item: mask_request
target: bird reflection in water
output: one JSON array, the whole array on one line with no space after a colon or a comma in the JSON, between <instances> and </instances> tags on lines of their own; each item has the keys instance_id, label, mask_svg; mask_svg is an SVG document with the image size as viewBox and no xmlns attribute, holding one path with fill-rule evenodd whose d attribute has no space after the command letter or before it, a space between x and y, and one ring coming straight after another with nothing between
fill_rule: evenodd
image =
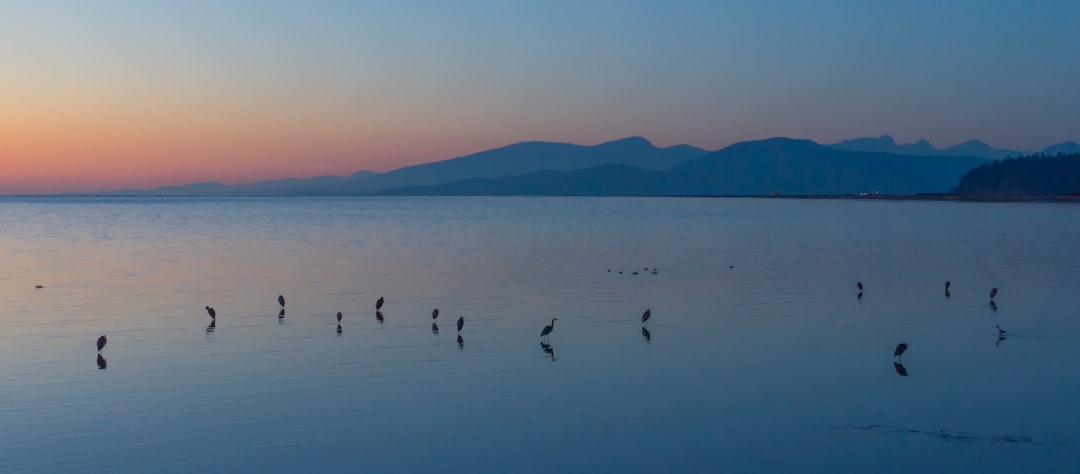
<instances>
[{"instance_id":1,"label":"bird reflection in water","mask_svg":"<svg viewBox=\"0 0 1080 474\"><path fill-rule=\"evenodd\" d=\"M552 361L556 361L555 355L554 353L554 349L552 345L542 342L540 344L542 349L545 353L549 355Z\"/></svg>"},{"instance_id":2,"label":"bird reflection in water","mask_svg":"<svg viewBox=\"0 0 1080 474\"><path fill-rule=\"evenodd\" d=\"M860 301L862 300L863 296L863 292L861 291L860 290L857 294L857 300Z\"/></svg>"},{"instance_id":3,"label":"bird reflection in water","mask_svg":"<svg viewBox=\"0 0 1080 474\"><path fill-rule=\"evenodd\" d=\"M278 316L279 320L280 319L285 317L285 309L283 308L279 311Z\"/></svg>"},{"instance_id":4,"label":"bird reflection in water","mask_svg":"<svg viewBox=\"0 0 1080 474\"><path fill-rule=\"evenodd\" d=\"M1001 342L1007 339L1008 338L1004 335L998 335L995 340L995 347L999 346Z\"/></svg>"},{"instance_id":5,"label":"bird reflection in water","mask_svg":"<svg viewBox=\"0 0 1080 474\"><path fill-rule=\"evenodd\" d=\"M106 369L107 367L107 361L103 356L103 355L99 353L96 360L97 365L98 369Z\"/></svg>"},{"instance_id":6,"label":"bird reflection in water","mask_svg":"<svg viewBox=\"0 0 1080 474\"><path fill-rule=\"evenodd\" d=\"M431 328L433 334L437 335L439 332L439 327L437 323L432 323Z\"/></svg>"},{"instance_id":7,"label":"bird reflection in water","mask_svg":"<svg viewBox=\"0 0 1080 474\"><path fill-rule=\"evenodd\" d=\"M643 327L642 326L641 331L643 336L646 342L647 342L651 343L651 333L647 328Z\"/></svg>"},{"instance_id":8,"label":"bird reflection in water","mask_svg":"<svg viewBox=\"0 0 1080 474\"><path fill-rule=\"evenodd\" d=\"M339 324L338 324L336 329L336 333L340 336L342 333L342 326Z\"/></svg>"},{"instance_id":9,"label":"bird reflection in water","mask_svg":"<svg viewBox=\"0 0 1080 474\"><path fill-rule=\"evenodd\" d=\"M992 300L991 300L989 304L992 311L997 311L998 309L998 307L996 303Z\"/></svg>"},{"instance_id":10,"label":"bird reflection in water","mask_svg":"<svg viewBox=\"0 0 1080 474\"><path fill-rule=\"evenodd\" d=\"M381 324L384 323L384 316L382 312L381 311L377 311L376 313L376 317L377 321Z\"/></svg>"},{"instance_id":11,"label":"bird reflection in water","mask_svg":"<svg viewBox=\"0 0 1080 474\"><path fill-rule=\"evenodd\" d=\"M216 328L216 319L212 320L206 328L206 333L210 334L214 332Z\"/></svg>"},{"instance_id":12,"label":"bird reflection in water","mask_svg":"<svg viewBox=\"0 0 1080 474\"><path fill-rule=\"evenodd\" d=\"M457 341L459 349L463 349L464 347L464 340L462 336L460 335L457 336Z\"/></svg>"},{"instance_id":13,"label":"bird reflection in water","mask_svg":"<svg viewBox=\"0 0 1080 474\"><path fill-rule=\"evenodd\" d=\"M894 362L894 369L898 375L905 377L908 376L908 372L904 365L903 364L898 362Z\"/></svg>"}]
</instances>

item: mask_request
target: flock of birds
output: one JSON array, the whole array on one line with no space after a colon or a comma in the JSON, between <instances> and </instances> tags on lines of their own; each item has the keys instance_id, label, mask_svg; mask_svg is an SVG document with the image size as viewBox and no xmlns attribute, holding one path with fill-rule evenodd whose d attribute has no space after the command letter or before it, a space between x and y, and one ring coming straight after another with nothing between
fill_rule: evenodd
<instances>
[{"instance_id":1,"label":"flock of birds","mask_svg":"<svg viewBox=\"0 0 1080 474\"><path fill-rule=\"evenodd\" d=\"M907 369L902 365L902 356L907 350L910 345L906 342L901 342L896 347L893 355L894 359L894 368L899 375L904 376L908 375ZM995 327L997 334L996 345L1006 338L1008 332L995 323ZM994 300L998 292L998 288L995 287L990 290L989 296L991 308L996 311L997 306ZM945 289L945 298L951 297L950 289L951 285L951 281L946 281L944 285ZM858 291L857 298L861 300L863 295L863 285L861 281L856 284Z\"/></svg>"},{"instance_id":2,"label":"flock of birds","mask_svg":"<svg viewBox=\"0 0 1080 474\"><path fill-rule=\"evenodd\" d=\"M553 332L557 318L553 318L550 323L542 328L540 335L542 349L555 360L554 351L549 342L549 336ZM897 373L903 376L907 376L907 371L902 362L902 356L907 350L909 346L908 342L900 342L894 350L894 367ZM102 335L97 340L96 345L98 353L97 360L99 368L103 369L107 367L107 362L101 353L108 341L106 335ZM641 315L642 333L647 341L651 341L651 334L647 328L647 323L651 316L651 307ZM213 307L206 305L205 309L211 320L210 324L206 327L207 332L212 332L216 327L216 320L217 312ZM464 325L465 318L462 316L457 319L456 325L458 334L457 341L459 345L463 345L464 341L461 335ZM375 304L377 321L383 321L383 316L381 310L385 303L385 298L380 296ZM432 310L432 329L434 333L438 333L437 319L440 313L440 309L436 308ZM279 293L277 300L281 308L278 314L279 318L285 318L285 297ZM995 324L997 335L996 345L1006 338L1007 331ZM989 294L991 309L997 309L994 299L999 291L996 287L991 289ZM343 312L337 312L336 317L338 324L336 329L338 334L342 333L341 322L343 318ZM861 281L856 284L858 291L857 298L861 300L863 296L864 285ZM946 299L950 297L951 281L946 281L944 286ZM658 269L652 268L652 274L656 274ZM40 285L35 286L39 289L44 287Z\"/></svg>"}]
</instances>

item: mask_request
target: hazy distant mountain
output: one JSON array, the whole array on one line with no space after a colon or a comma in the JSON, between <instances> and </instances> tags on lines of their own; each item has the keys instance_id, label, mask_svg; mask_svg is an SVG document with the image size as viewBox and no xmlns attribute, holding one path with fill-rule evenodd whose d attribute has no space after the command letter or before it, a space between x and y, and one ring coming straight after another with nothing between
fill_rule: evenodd
<instances>
[{"instance_id":1,"label":"hazy distant mountain","mask_svg":"<svg viewBox=\"0 0 1080 474\"><path fill-rule=\"evenodd\" d=\"M769 140L742 142L661 171L610 165L568 172L543 171L520 176L491 179L473 179L439 185L390 189L379 193L390 195L765 195L775 192L783 194L849 194L864 193L907 194L948 191L966 171L987 161L982 158L974 157L897 155L892 153L847 151L817 144L808 140L775 138Z\"/></svg>"},{"instance_id":2,"label":"hazy distant mountain","mask_svg":"<svg viewBox=\"0 0 1080 474\"><path fill-rule=\"evenodd\" d=\"M324 176L309 178L294 178L234 185L230 185L214 182L204 182L178 186L167 186L146 190L119 190L104 194L187 196L324 196L357 194L352 191L366 181L380 174L375 172L364 170L347 177L333 176Z\"/></svg>"},{"instance_id":3,"label":"hazy distant mountain","mask_svg":"<svg viewBox=\"0 0 1080 474\"><path fill-rule=\"evenodd\" d=\"M891 136L886 135L874 138L870 137L845 140L828 146L848 151L877 152L920 156L931 155L958 156L971 156L992 159L999 159L1018 156L1023 152L1013 150L995 149L978 140L972 140L941 149L935 147L924 138L913 144L897 144Z\"/></svg>"},{"instance_id":4,"label":"hazy distant mountain","mask_svg":"<svg viewBox=\"0 0 1080 474\"><path fill-rule=\"evenodd\" d=\"M667 148L658 148L643 137L630 137L593 146L585 146L566 143L538 142L524 142L448 160L407 167L385 173L365 184L365 192L373 192L396 187L440 184L474 178L495 178L525 174L542 170L565 171L589 168L606 164L621 164L643 169L664 170L684 161L704 155L708 151L687 145L679 145Z\"/></svg>"},{"instance_id":5,"label":"hazy distant mountain","mask_svg":"<svg viewBox=\"0 0 1080 474\"><path fill-rule=\"evenodd\" d=\"M1080 144L1072 141L1069 141L1049 146L1042 150L1042 154L1053 156L1059 154L1069 154L1080 153Z\"/></svg>"},{"instance_id":6,"label":"hazy distant mountain","mask_svg":"<svg viewBox=\"0 0 1080 474\"><path fill-rule=\"evenodd\" d=\"M307 179L288 179L231 186L218 183L196 183L191 185L162 187L147 191L125 190L109 194L211 195L220 196L252 195L256 196L271 195L293 196L308 195L364 195L385 189L395 187L439 184L471 178L493 178L530 173L541 170L565 171L592 167L604 164L621 164L643 169L665 169L690 159L704 155L708 151L687 145L659 148L642 137L630 137L593 146L547 142L524 142L442 161L406 167L382 174L366 171L362 171L347 178L328 176Z\"/></svg>"}]
</instances>

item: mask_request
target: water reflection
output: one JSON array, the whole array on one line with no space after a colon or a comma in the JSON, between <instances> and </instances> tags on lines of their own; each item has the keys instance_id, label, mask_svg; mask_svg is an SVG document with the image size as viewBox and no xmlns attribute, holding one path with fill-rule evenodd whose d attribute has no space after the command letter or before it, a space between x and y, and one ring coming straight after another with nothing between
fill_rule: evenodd
<instances>
[{"instance_id":1,"label":"water reflection","mask_svg":"<svg viewBox=\"0 0 1080 474\"><path fill-rule=\"evenodd\" d=\"M464 347L464 341L463 337L459 334L457 337L457 341L459 349L463 349Z\"/></svg>"},{"instance_id":2,"label":"water reflection","mask_svg":"<svg viewBox=\"0 0 1080 474\"><path fill-rule=\"evenodd\" d=\"M206 328L206 333L212 333L215 331L216 327L216 319L212 320Z\"/></svg>"},{"instance_id":3,"label":"water reflection","mask_svg":"<svg viewBox=\"0 0 1080 474\"><path fill-rule=\"evenodd\" d=\"M437 323L432 323L431 328L433 334L437 335L439 332L439 327Z\"/></svg>"},{"instance_id":4,"label":"water reflection","mask_svg":"<svg viewBox=\"0 0 1080 474\"><path fill-rule=\"evenodd\" d=\"M894 362L893 364L895 372L899 375L904 377L908 376L908 372L904 365L902 363L898 362Z\"/></svg>"},{"instance_id":5,"label":"water reflection","mask_svg":"<svg viewBox=\"0 0 1080 474\"><path fill-rule=\"evenodd\" d=\"M106 369L107 367L107 361L103 356L103 355L99 353L96 360L97 365L98 369Z\"/></svg>"},{"instance_id":6,"label":"water reflection","mask_svg":"<svg viewBox=\"0 0 1080 474\"><path fill-rule=\"evenodd\" d=\"M651 333L647 328L643 327L642 326L641 331L643 336L646 342L650 342L651 344Z\"/></svg>"},{"instance_id":7,"label":"water reflection","mask_svg":"<svg viewBox=\"0 0 1080 474\"><path fill-rule=\"evenodd\" d=\"M993 301L991 300L989 303L989 305L992 311L997 311L998 309L998 308L997 304Z\"/></svg>"},{"instance_id":8,"label":"water reflection","mask_svg":"<svg viewBox=\"0 0 1080 474\"><path fill-rule=\"evenodd\" d=\"M863 297L863 293L864 292L860 291L857 294L857 300L861 301L861 300Z\"/></svg>"},{"instance_id":9,"label":"water reflection","mask_svg":"<svg viewBox=\"0 0 1080 474\"><path fill-rule=\"evenodd\" d=\"M339 323L336 328L336 333L340 336L342 333L342 327Z\"/></svg>"},{"instance_id":10,"label":"water reflection","mask_svg":"<svg viewBox=\"0 0 1080 474\"><path fill-rule=\"evenodd\" d=\"M384 323L384 316L382 312L380 311L376 311L376 319L380 324Z\"/></svg>"},{"instance_id":11,"label":"water reflection","mask_svg":"<svg viewBox=\"0 0 1080 474\"><path fill-rule=\"evenodd\" d=\"M951 296L951 294L949 290L947 288L945 291L945 296L946 298L950 298Z\"/></svg>"},{"instance_id":12,"label":"water reflection","mask_svg":"<svg viewBox=\"0 0 1080 474\"><path fill-rule=\"evenodd\" d=\"M284 318L286 313L284 308L283 308L279 311L278 316L280 318Z\"/></svg>"},{"instance_id":13,"label":"water reflection","mask_svg":"<svg viewBox=\"0 0 1080 474\"><path fill-rule=\"evenodd\" d=\"M540 344L542 349L545 353L549 355L552 361L556 361L553 345L542 342Z\"/></svg>"},{"instance_id":14,"label":"water reflection","mask_svg":"<svg viewBox=\"0 0 1080 474\"><path fill-rule=\"evenodd\" d=\"M995 344L994 342L995 347L999 346L1001 342L1007 339L1007 337L1003 335L998 335L995 340Z\"/></svg>"}]
</instances>

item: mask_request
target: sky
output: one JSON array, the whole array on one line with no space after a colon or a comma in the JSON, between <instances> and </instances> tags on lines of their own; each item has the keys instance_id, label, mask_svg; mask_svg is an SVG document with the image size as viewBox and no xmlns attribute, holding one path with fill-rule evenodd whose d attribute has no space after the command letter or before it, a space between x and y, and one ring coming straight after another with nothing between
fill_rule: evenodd
<instances>
[{"instance_id":1,"label":"sky","mask_svg":"<svg viewBox=\"0 0 1080 474\"><path fill-rule=\"evenodd\" d=\"M684 143L715 150L739 141L784 136L830 143L849 138L889 134L902 143L924 138L941 147L977 138L999 148L1034 150L1080 136L1080 1L741 1L586 1L202 1L0 1L0 194L65 192L154 187L212 180L230 184L288 177L349 174L364 169L379 171L449 158L529 139L594 144L629 136L644 136L661 147Z\"/></svg>"}]
</instances>

